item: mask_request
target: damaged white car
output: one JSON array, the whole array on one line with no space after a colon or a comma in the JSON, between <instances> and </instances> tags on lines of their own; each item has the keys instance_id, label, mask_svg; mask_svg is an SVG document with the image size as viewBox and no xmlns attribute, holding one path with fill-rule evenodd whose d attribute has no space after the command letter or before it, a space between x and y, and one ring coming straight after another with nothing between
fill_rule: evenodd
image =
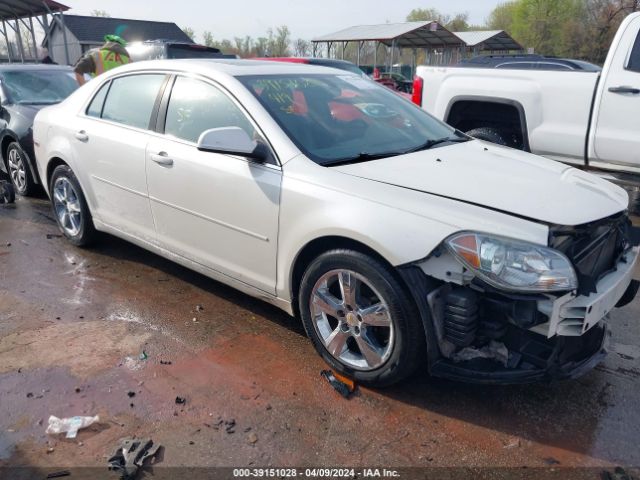
<instances>
[{"instance_id":1,"label":"damaged white car","mask_svg":"<svg viewBox=\"0 0 640 480\"><path fill-rule=\"evenodd\" d=\"M525 153L474 140L444 124L387 89L353 74L322 67L268 62L187 60L144 62L118 68L91 81L59 105L41 110L34 123L34 141L40 177L44 180L62 233L77 246L90 244L98 231L109 232L298 315L318 352L337 371L369 385L386 385L402 380L420 368L434 375L475 382L510 383L573 377L590 370L605 354L607 313L632 301L639 286L634 276L640 238L626 215L627 195L622 189L579 170Z\"/></svg>"}]
</instances>

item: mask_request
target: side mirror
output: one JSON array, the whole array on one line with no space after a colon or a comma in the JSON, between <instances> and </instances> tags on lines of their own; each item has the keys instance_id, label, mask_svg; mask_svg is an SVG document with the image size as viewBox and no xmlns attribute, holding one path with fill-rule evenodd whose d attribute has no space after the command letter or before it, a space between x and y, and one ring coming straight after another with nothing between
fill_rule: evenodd
<instances>
[{"instance_id":1,"label":"side mirror","mask_svg":"<svg viewBox=\"0 0 640 480\"><path fill-rule=\"evenodd\" d=\"M258 162L265 162L269 155L269 151L264 144L251 139L247 133L242 129L238 127L225 127L206 130L200 136L197 143L197 149L203 151L234 155L250 158Z\"/></svg>"}]
</instances>

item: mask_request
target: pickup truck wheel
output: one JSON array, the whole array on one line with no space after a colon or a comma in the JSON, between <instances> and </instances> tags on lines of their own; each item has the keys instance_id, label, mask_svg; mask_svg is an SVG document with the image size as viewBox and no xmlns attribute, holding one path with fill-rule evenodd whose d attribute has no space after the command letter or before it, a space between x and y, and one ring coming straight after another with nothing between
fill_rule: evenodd
<instances>
[{"instance_id":1,"label":"pickup truck wheel","mask_svg":"<svg viewBox=\"0 0 640 480\"><path fill-rule=\"evenodd\" d=\"M387 386L400 381L412 374L425 358L426 346L422 324L417 310L405 289L396 278L390 268L374 258L352 250L338 249L321 254L307 269L303 276L299 298L299 306L304 327L316 350L333 369L361 383L379 387Z\"/></svg>"},{"instance_id":2,"label":"pickup truck wheel","mask_svg":"<svg viewBox=\"0 0 640 480\"><path fill-rule=\"evenodd\" d=\"M509 146L508 142L502 132L496 129L488 127L482 127L480 128L476 128L466 132L465 133L470 136L475 138L493 143L500 145Z\"/></svg>"},{"instance_id":3,"label":"pickup truck wheel","mask_svg":"<svg viewBox=\"0 0 640 480\"><path fill-rule=\"evenodd\" d=\"M97 234L93 223L91 214L79 183L71 168L65 165L60 165L53 172L50 184L50 195L56 219L60 230L71 243L77 246L86 246L93 242Z\"/></svg>"}]
</instances>

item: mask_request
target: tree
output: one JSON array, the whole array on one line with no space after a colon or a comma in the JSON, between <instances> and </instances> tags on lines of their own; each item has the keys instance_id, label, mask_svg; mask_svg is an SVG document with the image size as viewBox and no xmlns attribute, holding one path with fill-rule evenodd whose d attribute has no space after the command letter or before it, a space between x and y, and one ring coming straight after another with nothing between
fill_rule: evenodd
<instances>
[{"instance_id":1,"label":"tree","mask_svg":"<svg viewBox=\"0 0 640 480\"><path fill-rule=\"evenodd\" d=\"M283 57L290 56L290 52L289 48L291 43L290 36L290 32L287 26L285 25L277 27L275 34L271 28L268 32L269 38L269 47L271 56L278 57Z\"/></svg>"},{"instance_id":2,"label":"tree","mask_svg":"<svg viewBox=\"0 0 640 480\"><path fill-rule=\"evenodd\" d=\"M208 47L216 47L216 43L217 43L214 39L213 35L210 31L207 31L203 32L203 44Z\"/></svg>"},{"instance_id":3,"label":"tree","mask_svg":"<svg viewBox=\"0 0 640 480\"><path fill-rule=\"evenodd\" d=\"M487 27L492 30L503 30L507 32L511 31L513 23L514 14L518 1L511 1L500 4L494 8L486 22Z\"/></svg>"},{"instance_id":4,"label":"tree","mask_svg":"<svg viewBox=\"0 0 640 480\"><path fill-rule=\"evenodd\" d=\"M453 16L443 14L434 8L416 8L409 13L406 18L407 21L435 21L452 31L465 31L469 29L468 19L469 17L468 13L459 13Z\"/></svg>"},{"instance_id":5,"label":"tree","mask_svg":"<svg viewBox=\"0 0 640 480\"><path fill-rule=\"evenodd\" d=\"M311 44L309 41L299 38L293 43L294 56L299 57L306 57L311 55Z\"/></svg>"},{"instance_id":6,"label":"tree","mask_svg":"<svg viewBox=\"0 0 640 480\"><path fill-rule=\"evenodd\" d=\"M111 16L107 11L103 10L96 9L91 12L92 17L93 16L98 17L105 17L110 18Z\"/></svg>"},{"instance_id":7,"label":"tree","mask_svg":"<svg viewBox=\"0 0 640 480\"><path fill-rule=\"evenodd\" d=\"M193 41L195 42L196 36L195 32L192 28L188 27L181 27L182 31Z\"/></svg>"},{"instance_id":8,"label":"tree","mask_svg":"<svg viewBox=\"0 0 640 480\"><path fill-rule=\"evenodd\" d=\"M265 57L271 55L269 48L269 38L265 37L258 37L254 44L254 50L255 56L260 57Z\"/></svg>"}]
</instances>

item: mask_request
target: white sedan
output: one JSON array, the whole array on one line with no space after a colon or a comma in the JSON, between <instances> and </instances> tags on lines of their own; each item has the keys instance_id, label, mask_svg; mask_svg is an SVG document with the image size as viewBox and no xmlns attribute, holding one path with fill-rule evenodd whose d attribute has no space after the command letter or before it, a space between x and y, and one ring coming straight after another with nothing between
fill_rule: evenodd
<instances>
[{"instance_id":1,"label":"white sedan","mask_svg":"<svg viewBox=\"0 0 640 480\"><path fill-rule=\"evenodd\" d=\"M402 380L420 368L438 376L488 383L508 383L572 377L589 370L603 357L608 311L632 301L639 285L633 278L639 240L626 215L627 195L623 190L596 177L546 159L470 139L380 85L347 72L314 66L250 61L179 60L136 63L110 71L79 89L61 104L40 111L34 123L34 140L39 174L47 188L61 232L76 246L89 245L99 231L116 235L299 316L317 351L332 368L361 382L381 386Z\"/></svg>"}]
</instances>

